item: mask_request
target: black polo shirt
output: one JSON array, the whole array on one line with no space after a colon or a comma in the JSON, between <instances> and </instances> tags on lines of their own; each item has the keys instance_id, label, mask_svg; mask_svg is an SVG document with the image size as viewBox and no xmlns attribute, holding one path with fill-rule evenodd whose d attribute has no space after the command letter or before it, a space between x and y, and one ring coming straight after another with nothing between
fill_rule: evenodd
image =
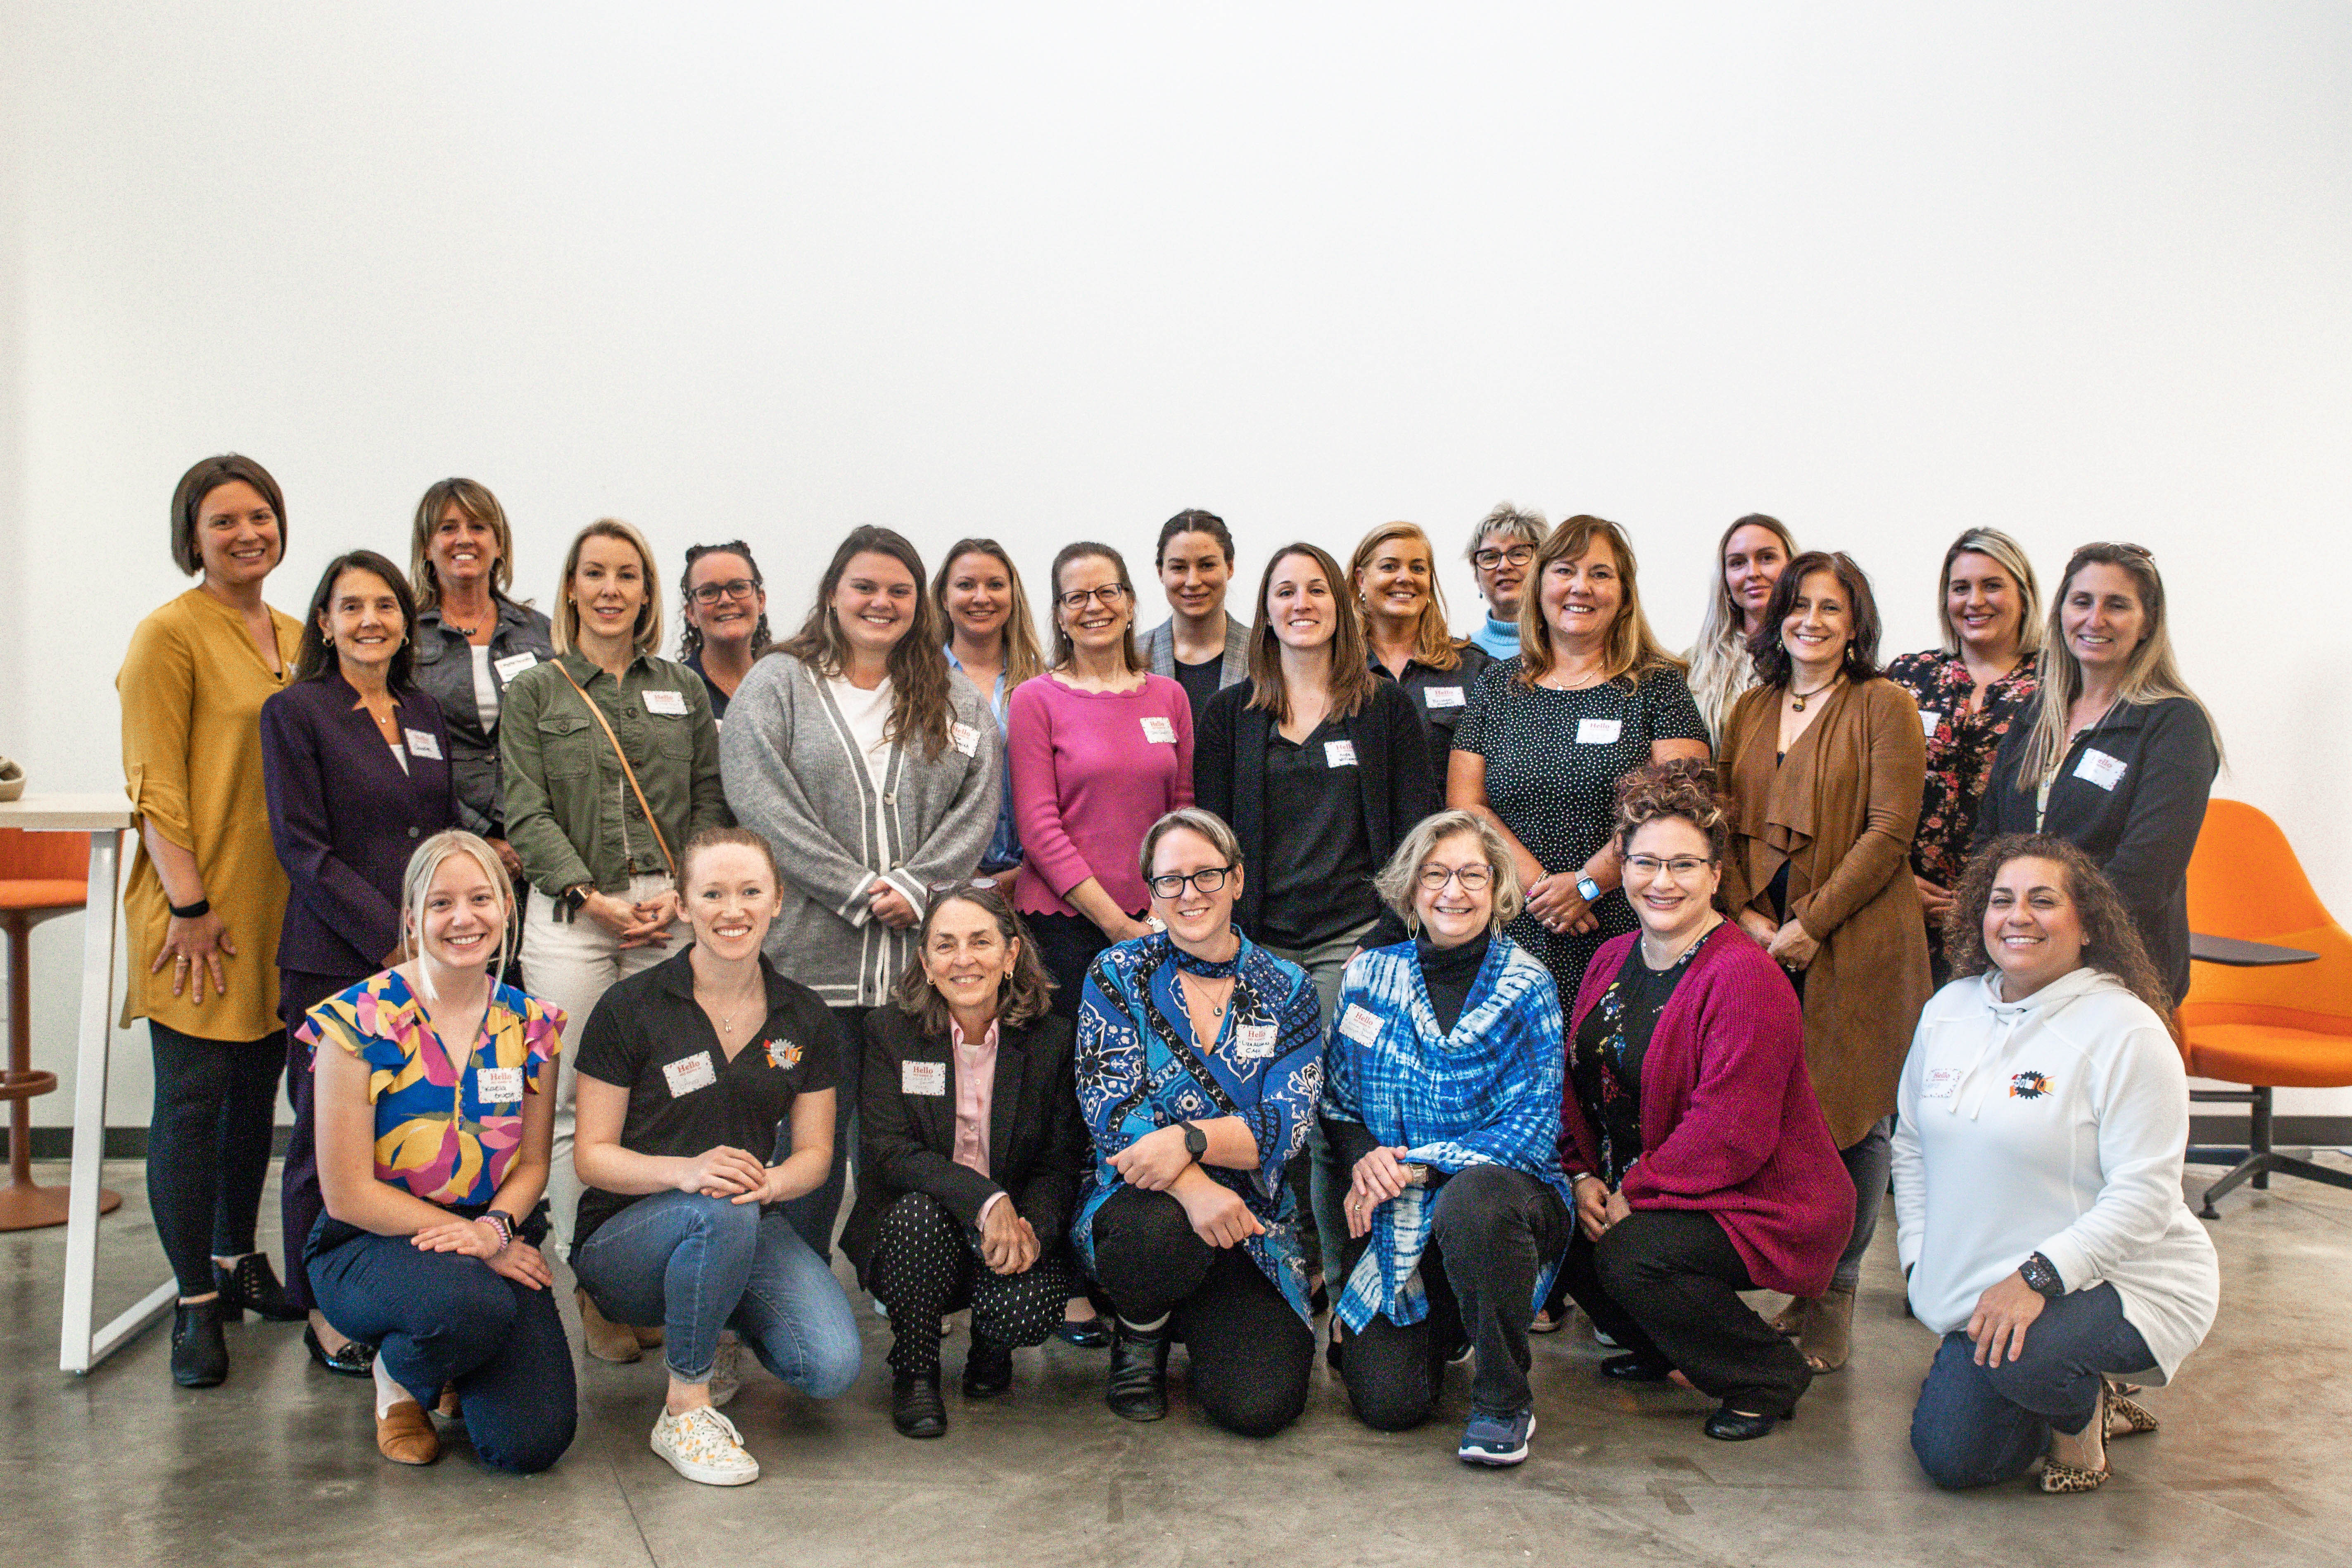
<instances>
[{"instance_id":1,"label":"black polo shirt","mask_svg":"<svg viewBox=\"0 0 2352 1568\"><path fill-rule=\"evenodd\" d=\"M1370 661L1374 673L1399 685L1412 699L1427 729L1434 785L1439 805L1443 806L1454 729L1476 687L1478 675L1495 660L1475 644L1457 645L1462 662L1453 670L1436 670L1416 659L1409 659L1402 676L1393 675L1373 656Z\"/></svg>"},{"instance_id":2,"label":"black polo shirt","mask_svg":"<svg viewBox=\"0 0 2352 1568\"><path fill-rule=\"evenodd\" d=\"M763 957L768 1014L758 1033L729 1061L708 1016L694 1000L690 947L650 970L616 983L603 994L582 1030L575 1070L631 1092L620 1144L634 1152L661 1157L693 1157L724 1144L744 1149L768 1163L798 1094L837 1088L841 1045L832 1012L808 987L779 974ZM601 1224L648 1194L619 1194L591 1187L580 1198L573 1246L583 1245Z\"/></svg>"}]
</instances>

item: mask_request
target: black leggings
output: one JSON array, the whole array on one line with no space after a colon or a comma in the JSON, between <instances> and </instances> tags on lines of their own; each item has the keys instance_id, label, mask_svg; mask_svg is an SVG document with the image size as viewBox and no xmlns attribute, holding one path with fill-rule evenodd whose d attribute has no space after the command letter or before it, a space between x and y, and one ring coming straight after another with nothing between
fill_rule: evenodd
<instances>
[{"instance_id":1,"label":"black leggings","mask_svg":"<svg viewBox=\"0 0 2352 1568\"><path fill-rule=\"evenodd\" d=\"M1174 1196L1122 1186L1105 1202L1093 1218L1097 1274L1123 1321L1144 1325L1168 1317L1168 1331L1189 1347L1191 1394L1217 1425L1247 1436L1270 1436L1296 1420L1305 1408L1315 1343L1314 1332L1242 1247L1216 1249L1199 1238Z\"/></svg>"},{"instance_id":2,"label":"black leggings","mask_svg":"<svg viewBox=\"0 0 2352 1568\"><path fill-rule=\"evenodd\" d=\"M1036 1263L1024 1273L1000 1276L982 1262L975 1234L961 1225L944 1203L927 1192L903 1194L882 1215L866 1270L868 1287L888 1313L894 1338L888 1362L896 1373L931 1375L939 1371L942 1316L969 1303L973 1340L1007 1347L1041 1345L1063 1321L1066 1301L1076 1291L1076 1274L1057 1237L1040 1237L1045 1247Z\"/></svg>"},{"instance_id":3,"label":"black leggings","mask_svg":"<svg viewBox=\"0 0 2352 1568\"><path fill-rule=\"evenodd\" d=\"M259 1203L271 1156L276 1093L287 1060L283 1030L252 1042L223 1042L187 1035L150 1019L154 1085L146 1167L148 1199L158 1236L183 1296L206 1295L216 1289L212 1259L253 1252Z\"/></svg>"},{"instance_id":4,"label":"black leggings","mask_svg":"<svg viewBox=\"0 0 2352 1568\"><path fill-rule=\"evenodd\" d=\"M1095 958L1113 943L1092 921L1077 914L1035 913L1023 916L1033 937L1038 957L1056 984L1052 995L1052 1011L1076 1024L1078 1015L1084 979Z\"/></svg>"}]
</instances>

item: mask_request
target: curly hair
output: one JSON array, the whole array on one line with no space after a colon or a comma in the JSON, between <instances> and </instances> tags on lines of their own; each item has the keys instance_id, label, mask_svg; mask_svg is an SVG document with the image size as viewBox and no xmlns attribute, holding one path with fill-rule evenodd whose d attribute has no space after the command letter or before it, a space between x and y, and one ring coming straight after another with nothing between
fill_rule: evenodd
<instances>
[{"instance_id":1,"label":"curly hair","mask_svg":"<svg viewBox=\"0 0 2352 1568\"><path fill-rule=\"evenodd\" d=\"M920 959L940 912L954 902L969 903L989 914L996 925L1002 939L1016 948L1012 971L1000 984L996 1002L998 1023L1017 1027L1042 1016L1050 1010L1050 993L1055 984L1041 961L1026 926L1006 899L989 881L983 880L932 889L917 933L918 957L897 984L892 999L902 1012L919 1020L927 1034L945 1037L949 1031L951 1015L944 997L930 983Z\"/></svg>"},{"instance_id":2,"label":"curly hair","mask_svg":"<svg viewBox=\"0 0 2352 1568\"><path fill-rule=\"evenodd\" d=\"M2113 975L2161 1018L2169 1018L2174 1005L2169 988L2148 956L2130 912L2114 885L2081 848L2067 840L2047 834L2012 834L1995 838L1971 857L1959 879L1944 921L1945 952L1956 979L1978 975L1992 965L1981 936L1990 892L2000 869L2020 858L2048 859L2063 868L2066 895L2074 905L2084 936L2081 963Z\"/></svg>"},{"instance_id":3,"label":"curly hair","mask_svg":"<svg viewBox=\"0 0 2352 1568\"><path fill-rule=\"evenodd\" d=\"M858 555L871 553L890 557L906 569L915 587L910 624L887 655L886 670L893 689L891 712L884 727L884 737L913 750L919 742L925 761L936 761L950 744L952 718L951 674L946 660L940 611L923 588L927 572L915 547L899 533L873 524L855 528L838 546L822 578L806 620L793 637L768 651L799 659L820 675L832 679L845 673L848 647L832 602L847 568Z\"/></svg>"},{"instance_id":4,"label":"curly hair","mask_svg":"<svg viewBox=\"0 0 2352 1568\"><path fill-rule=\"evenodd\" d=\"M1710 860L1719 863L1728 852L1731 826L1730 805L1716 785L1713 764L1704 760L1689 758L1643 765L1621 776L1615 785L1614 828L1621 852L1630 848L1632 839L1641 827L1661 820L1683 820L1707 837Z\"/></svg>"}]
</instances>

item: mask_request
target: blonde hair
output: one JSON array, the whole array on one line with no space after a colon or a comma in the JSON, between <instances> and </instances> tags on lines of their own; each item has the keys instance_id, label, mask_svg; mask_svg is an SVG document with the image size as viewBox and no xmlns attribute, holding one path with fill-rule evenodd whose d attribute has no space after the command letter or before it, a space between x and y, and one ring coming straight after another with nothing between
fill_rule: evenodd
<instances>
[{"instance_id":1,"label":"blonde hair","mask_svg":"<svg viewBox=\"0 0 2352 1568\"><path fill-rule=\"evenodd\" d=\"M1368 623L1370 607L1362 603L1361 578L1370 566L1381 547L1393 540L1406 540L1418 544L1430 560L1429 592L1416 620L1413 659L1434 670L1453 670L1462 663L1460 647L1451 636L1443 592L1434 570L1434 552L1423 531L1411 522L1393 521L1373 529L1355 548L1349 567L1349 579Z\"/></svg>"},{"instance_id":2,"label":"blonde hair","mask_svg":"<svg viewBox=\"0 0 2352 1568\"><path fill-rule=\"evenodd\" d=\"M476 480L453 477L433 484L425 493L415 510L412 532L412 560L409 577L419 612L436 608L441 595L437 575L429 559L429 547L442 510L454 503L467 518L490 529L498 553L492 573L493 598L504 596L512 581L513 542L509 523L494 493Z\"/></svg>"},{"instance_id":3,"label":"blonde hair","mask_svg":"<svg viewBox=\"0 0 2352 1568\"><path fill-rule=\"evenodd\" d=\"M2078 547L2070 559L2047 614L2045 637L2038 661L2039 693L2033 722L2021 756L2018 786L2030 792L2056 773L2068 752L2067 716L2084 686L2079 663L2066 646L2063 620L2065 600L2077 575L2091 564L2113 565L2132 576L2147 626L2142 640L2128 658L2116 700L2142 706L2172 697L2196 703L2212 734L2217 760L2221 758L2221 736L2210 713L2180 677L2167 627L2163 585L2150 552L2137 544L2099 542Z\"/></svg>"},{"instance_id":4,"label":"blonde hair","mask_svg":"<svg viewBox=\"0 0 2352 1568\"><path fill-rule=\"evenodd\" d=\"M997 562L1005 571L1010 586L1011 609L1002 633L1005 689L1007 696L1021 684L1045 672L1045 659L1034 628L1033 613L1020 573L1004 548L992 538L971 537L956 542L946 553L930 589L947 637L952 638L953 627L947 610L946 593L956 562L965 554L982 554Z\"/></svg>"},{"instance_id":5,"label":"blonde hair","mask_svg":"<svg viewBox=\"0 0 2352 1568\"><path fill-rule=\"evenodd\" d=\"M1697 637L1688 656L1690 690L1712 735L1719 737L1734 702L1757 683L1757 673L1744 627L1744 613L1733 601L1724 569L1724 556L1731 538L1744 527L1759 527L1778 536L1784 550L1783 567L1800 553L1790 529L1776 518L1754 512L1733 521L1719 538L1713 555L1712 584Z\"/></svg>"},{"instance_id":6,"label":"blonde hair","mask_svg":"<svg viewBox=\"0 0 2352 1568\"><path fill-rule=\"evenodd\" d=\"M1192 833L1207 841L1232 868L1242 867L1244 858L1235 831L1219 816L1201 806L1185 806L1166 813L1148 829L1139 846L1139 872L1148 887L1153 874L1151 869L1159 843L1169 834L1181 829Z\"/></svg>"},{"instance_id":7,"label":"blonde hair","mask_svg":"<svg viewBox=\"0 0 2352 1568\"><path fill-rule=\"evenodd\" d=\"M593 537L621 540L634 546L640 558L646 596L635 626L634 646L638 653L655 655L662 641L663 624L662 595L658 573L650 545L637 529L618 519L604 518L585 526L573 539L564 560L551 620L551 647L558 655L574 651L581 614L572 595L572 582L586 542Z\"/></svg>"},{"instance_id":8,"label":"blonde hair","mask_svg":"<svg viewBox=\"0 0 2352 1568\"><path fill-rule=\"evenodd\" d=\"M482 837L463 829L445 829L425 839L412 855L401 880L399 930L404 941L413 938L415 950L422 954L422 933L418 921L424 902L442 864L460 854L470 857L499 895L502 926L497 958L488 973L495 984L509 966L519 942L512 884L496 853Z\"/></svg>"},{"instance_id":9,"label":"blonde hair","mask_svg":"<svg viewBox=\"0 0 2352 1568\"><path fill-rule=\"evenodd\" d=\"M1522 912L1524 895L1516 864L1499 832L1485 817L1454 807L1426 816L1410 830L1374 880L1375 890L1386 904L1403 920L1409 931L1418 933L1420 920L1413 902L1421 865L1441 842L1454 836L1468 836L1476 839L1493 874L1490 931L1499 932Z\"/></svg>"},{"instance_id":10,"label":"blonde hair","mask_svg":"<svg viewBox=\"0 0 2352 1568\"><path fill-rule=\"evenodd\" d=\"M1603 680L1630 677L1633 685L1660 669L1682 669L1683 662L1661 646L1642 610L1637 586L1635 557L1621 526L1598 517L1580 514L1560 522L1538 547L1531 564L1520 614L1521 683L1533 688L1557 663L1549 626L1542 613L1542 579L1552 563L1581 559L1597 540L1608 542L1614 555L1622 586L1621 606L1605 637Z\"/></svg>"},{"instance_id":11,"label":"blonde hair","mask_svg":"<svg viewBox=\"0 0 2352 1568\"><path fill-rule=\"evenodd\" d=\"M1988 528L1971 528L1964 531L1946 552L1937 582L1937 609L1943 650L1953 655L1960 651L1959 637L1951 617L1948 589L1954 562L1961 553L1978 553L1993 561L2013 581L2020 594L2019 653L2021 657L2039 656L2045 642L2037 578L2021 545L2001 531Z\"/></svg>"}]
</instances>

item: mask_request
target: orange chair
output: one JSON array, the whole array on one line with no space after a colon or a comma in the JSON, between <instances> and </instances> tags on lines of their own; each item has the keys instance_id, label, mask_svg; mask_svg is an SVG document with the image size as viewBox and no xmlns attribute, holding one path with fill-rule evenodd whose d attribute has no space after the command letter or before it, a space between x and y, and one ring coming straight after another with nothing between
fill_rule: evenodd
<instances>
[{"instance_id":1,"label":"orange chair","mask_svg":"<svg viewBox=\"0 0 2352 1568\"><path fill-rule=\"evenodd\" d=\"M2283 833L2265 814L2242 802L2212 799L2186 877L2188 912L2192 931L2316 952L2315 963L2252 968L2194 962L2190 991L2179 1008L2189 1071L2194 1076L2250 1086L2246 1090L2196 1091L2191 1099L2251 1105L2248 1157L2206 1192L2202 1217L2216 1218L2215 1199L2245 1182L2266 1191L2273 1172L2352 1189L2352 1174L2275 1152L2272 1147L2273 1089L2352 1087L2352 938L2320 902Z\"/></svg>"},{"instance_id":2,"label":"orange chair","mask_svg":"<svg viewBox=\"0 0 2352 1568\"><path fill-rule=\"evenodd\" d=\"M28 938L33 927L48 919L82 909L86 901L89 839L83 834L0 829L0 931L7 937L9 1032L6 1070L0 1074L0 1100L9 1102L9 1182L0 1189L0 1232L64 1224L68 1188L37 1186L31 1179L30 1100L54 1091L58 1086L54 1073L32 1070Z\"/></svg>"}]
</instances>

